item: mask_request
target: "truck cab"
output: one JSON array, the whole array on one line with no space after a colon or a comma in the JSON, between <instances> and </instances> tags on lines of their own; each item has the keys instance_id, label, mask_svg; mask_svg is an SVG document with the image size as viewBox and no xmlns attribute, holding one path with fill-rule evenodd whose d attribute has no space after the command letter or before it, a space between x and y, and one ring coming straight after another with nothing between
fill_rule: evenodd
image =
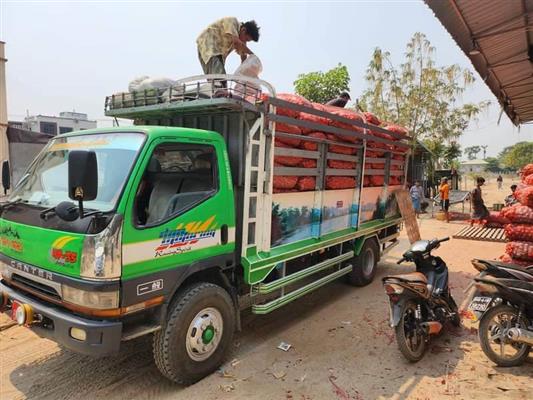
<instances>
[{"instance_id":1,"label":"truck cab","mask_svg":"<svg viewBox=\"0 0 533 400\"><path fill-rule=\"evenodd\" d=\"M344 275L356 287L372 282L379 256L397 243L401 219L394 201L394 190L400 190L407 156L398 157L407 146L403 138L389 139L367 134L368 125L330 113L277 99L273 88L266 99L257 89L263 82L249 82L255 88L251 96L246 80L212 76L191 79L165 91L113 95L106 99L107 115L132 119L136 125L74 132L54 137L32 163L0 210L0 306L16 321L74 351L95 356L116 353L122 342L152 333L155 362L162 374L176 382L189 385L214 371L225 359L235 330L240 328L240 310L249 308L256 314L266 314ZM315 144L307 150L275 146L275 137L296 140L296 136L277 130L276 123L294 124L351 138L341 146L333 137L305 138ZM275 192L277 177L304 177L313 184L302 191ZM276 113L276 107L314 115L343 124L341 128L287 117L287 113ZM275 165L279 157L305 157L316 161L304 168ZM333 176L348 176L353 185L337 190L328 185ZM382 176L381 186L365 187L366 175ZM222 95L212 81L223 80L228 86ZM339 146L344 154L334 152Z\"/></svg>"}]
</instances>

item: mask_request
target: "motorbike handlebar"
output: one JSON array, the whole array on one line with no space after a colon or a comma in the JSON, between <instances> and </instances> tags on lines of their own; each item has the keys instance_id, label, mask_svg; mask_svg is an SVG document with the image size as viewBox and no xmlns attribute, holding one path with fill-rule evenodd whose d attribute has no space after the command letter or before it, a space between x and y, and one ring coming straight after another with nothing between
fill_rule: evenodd
<instances>
[{"instance_id":1,"label":"motorbike handlebar","mask_svg":"<svg viewBox=\"0 0 533 400\"><path fill-rule=\"evenodd\" d=\"M449 241L450 239L450 237L444 237L446 238L439 239L438 242L439 243L446 242L444 241Z\"/></svg>"},{"instance_id":2,"label":"motorbike handlebar","mask_svg":"<svg viewBox=\"0 0 533 400\"><path fill-rule=\"evenodd\" d=\"M405 259L403 256L401 259L397 261L397 264L400 264L405 261Z\"/></svg>"}]
</instances>

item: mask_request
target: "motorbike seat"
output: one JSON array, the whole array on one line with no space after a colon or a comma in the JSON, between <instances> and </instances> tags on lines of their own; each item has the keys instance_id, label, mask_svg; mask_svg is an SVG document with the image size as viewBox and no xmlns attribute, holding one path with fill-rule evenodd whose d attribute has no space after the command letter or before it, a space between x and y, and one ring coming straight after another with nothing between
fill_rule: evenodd
<instances>
[{"instance_id":1,"label":"motorbike seat","mask_svg":"<svg viewBox=\"0 0 533 400\"><path fill-rule=\"evenodd\" d=\"M427 277L423 274L419 272L413 272L411 273L403 274L391 276L387 278L393 278L408 282L417 282L427 284Z\"/></svg>"}]
</instances>

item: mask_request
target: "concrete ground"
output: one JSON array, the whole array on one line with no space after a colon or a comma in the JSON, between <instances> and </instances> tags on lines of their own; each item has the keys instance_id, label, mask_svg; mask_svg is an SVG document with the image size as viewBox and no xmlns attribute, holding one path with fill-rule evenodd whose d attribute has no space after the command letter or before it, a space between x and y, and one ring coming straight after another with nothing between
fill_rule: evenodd
<instances>
[{"instance_id":1,"label":"concrete ground","mask_svg":"<svg viewBox=\"0 0 533 400\"><path fill-rule=\"evenodd\" d=\"M220 371L187 388L172 384L160 375L152 360L150 338L143 338L126 344L119 355L98 359L78 355L60 348L53 342L39 338L26 328L15 326L0 332L0 399L192 399L407 399L529 399L533 398L533 353L524 366L506 369L495 367L481 352L475 332L465 328L447 332L432 342L424 359L416 364L409 364L398 351L392 331L388 326L388 302L381 285L381 278L388 274L411 271L412 265L398 266L393 263L409 245L403 234L401 242L381 263L378 274L372 284L362 288L351 287L339 280L267 316L244 316L244 331L237 335L232 354ZM452 291L459 305L465 296L463 292L474 272L469 262L472 257L495 258L503 252L504 244L451 239L437 251L449 264ZM422 238L450 236L462 227L456 223L449 224L425 218L420 220ZM291 343L292 347L287 353L276 348L281 341Z\"/></svg>"}]
</instances>

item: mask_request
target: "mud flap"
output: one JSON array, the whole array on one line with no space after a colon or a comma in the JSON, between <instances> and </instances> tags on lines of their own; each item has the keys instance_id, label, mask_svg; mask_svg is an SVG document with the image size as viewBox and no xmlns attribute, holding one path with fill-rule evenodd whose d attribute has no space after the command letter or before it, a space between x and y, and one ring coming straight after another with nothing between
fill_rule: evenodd
<instances>
[{"instance_id":1,"label":"mud flap","mask_svg":"<svg viewBox=\"0 0 533 400\"><path fill-rule=\"evenodd\" d=\"M390 302L390 325L393 329L395 327L399 324L402 314L402 310L405 300L400 300L400 301L396 303Z\"/></svg>"}]
</instances>

